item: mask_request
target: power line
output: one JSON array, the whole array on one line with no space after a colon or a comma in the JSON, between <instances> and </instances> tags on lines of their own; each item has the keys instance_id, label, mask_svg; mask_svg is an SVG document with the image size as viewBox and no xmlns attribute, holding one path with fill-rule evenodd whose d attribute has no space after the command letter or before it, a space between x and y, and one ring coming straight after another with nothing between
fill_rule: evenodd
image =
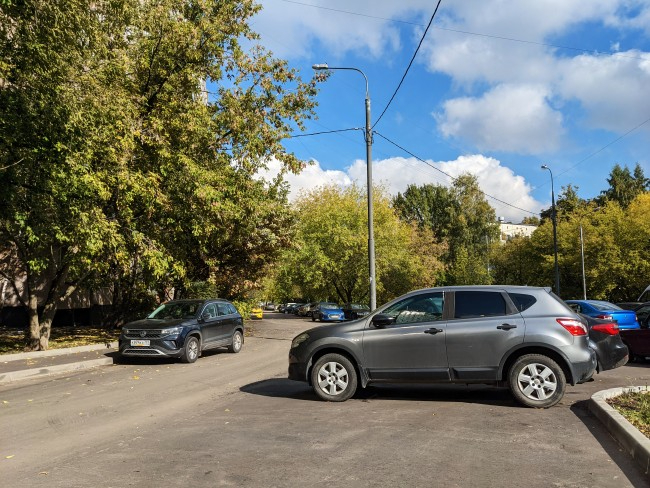
<instances>
[{"instance_id":1,"label":"power line","mask_svg":"<svg viewBox=\"0 0 650 488\"><path fill-rule=\"evenodd\" d=\"M449 178L453 181L455 181L459 178L454 177L442 170L434 166L398 144L384 136L381 133L374 131L375 134L381 137L387 141L416 159L437 171L443 174ZM539 213L533 212L516 206L502 200L487 193L483 191L479 187L479 192L485 196L494 200L502 204L507 206L524 212L536 216L540 215Z\"/></svg>"},{"instance_id":2,"label":"power line","mask_svg":"<svg viewBox=\"0 0 650 488\"><path fill-rule=\"evenodd\" d=\"M333 130L317 132L304 134L299 134L291 135L288 137L292 138L295 138L311 136L318 135L326 134L343 132L357 130L364 130L361 128L349 128L347 129Z\"/></svg>"},{"instance_id":3,"label":"power line","mask_svg":"<svg viewBox=\"0 0 650 488\"><path fill-rule=\"evenodd\" d=\"M601 54L640 60L645 60L645 57L627 55L612 51L598 51L591 49L580 48L520 39L474 32L441 27L433 27L433 29L475 36L495 39L541 46L593 54ZM424 24L376 16L338 9L335 9L292 0L281 0L285 2L293 4L342 13L379 20L416 26L424 27Z\"/></svg>"},{"instance_id":4,"label":"power line","mask_svg":"<svg viewBox=\"0 0 650 488\"><path fill-rule=\"evenodd\" d=\"M377 125L391 104L396 95L400 88L412 65L419 50L434 19L442 0L438 0L436 7L422 36L418 45L397 87L394 92L383 111L375 122L373 128Z\"/></svg>"}]
</instances>

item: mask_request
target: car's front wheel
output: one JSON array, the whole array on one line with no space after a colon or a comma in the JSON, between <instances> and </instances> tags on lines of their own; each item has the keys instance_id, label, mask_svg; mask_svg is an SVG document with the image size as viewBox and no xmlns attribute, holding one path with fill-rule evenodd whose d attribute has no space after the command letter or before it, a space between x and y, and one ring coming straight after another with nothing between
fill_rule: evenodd
<instances>
[{"instance_id":1,"label":"car's front wheel","mask_svg":"<svg viewBox=\"0 0 650 488\"><path fill-rule=\"evenodd\" d=\"M517 359L510 369L509 374L509 382L510 388L516 400L526 406L536 408L548 408L558 403L563 397L566 386L566 379L562 368L553 360L546 356L538 354L528 354Z\"/></svg>"},{"instance_id":2,"label":"car's front wheel","mask_svg":"<svg viewBox=\"0 0 650 488\"><path fill-rule=\"evenodd\" d=\"M243 344L243 337L242 332L238 330L234 332L230 346L228 348L229 352L234 353L238 353L241 351Z\"/></svg>"},{"instance_id":3,"label":"car's front wheel","mask_svg":"<svg viewBox=\"0 0 650 488\"><path fill-rule=\"evenodd\" d=\"M312 369L311 376L311 380L313 388L317 396L322 399L327 401L340 402L347 400L353 396L357 388L357 377L355 369L351 361L344 356L334 353L330 353L323 356L317 360Z\"/></svg>"},{"instance_id":4,"label":"car's front wheel","mask_svg":"<svg viewBox=\"0 0 650 488\"><path fill-rule=\"evenodd\" d=\"M181 358L182 361L186 363L194 363L198 359L200 351L200 342L196 336L191 336L185 340L185 344Z\"/></svg>"}]
</instances>

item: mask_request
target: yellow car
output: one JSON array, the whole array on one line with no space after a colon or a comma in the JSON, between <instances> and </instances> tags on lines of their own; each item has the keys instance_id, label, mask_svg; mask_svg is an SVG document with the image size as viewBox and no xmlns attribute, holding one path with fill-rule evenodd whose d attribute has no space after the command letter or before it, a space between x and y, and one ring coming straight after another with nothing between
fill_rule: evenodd
<instances>
[{"instance_id":1,"label":"yellow car","mask_svg":"<svg viewBox=\"0 0 650 488\"><path fill-rule=\"evenodd\" d=\"M262 307L258 306L256 306L251 309L251 319L262 319L263 317L263 311Z\"/></svg>"}]
</instances>

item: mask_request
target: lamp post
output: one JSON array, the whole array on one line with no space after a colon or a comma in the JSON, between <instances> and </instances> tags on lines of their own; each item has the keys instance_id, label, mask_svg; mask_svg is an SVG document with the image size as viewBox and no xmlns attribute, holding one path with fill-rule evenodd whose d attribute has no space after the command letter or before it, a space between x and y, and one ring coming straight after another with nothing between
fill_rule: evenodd
<instances>
[{"instance_id":1,"label":"lamp post","mask_svg":"<svg viewBox=\"0 0 650 488\"><path fill-rule=\"evenodd\" d=\"M372 142L372 135L370 109L370 99L368 85L368 80L364 72L359 69L350 67L330 67L326 64L315 64L311 67L315 70L350 70L359 72L364 77L366 89L365 94L365 106L366 124L364 134L366 145L367 183L368 229L368 248L370 293L370 309L374 310L376 307L375 259L374 233L373 212L372 163L371 165Z\"/></svg>"},{"instance_id":2,"label":"lamp post","mask_svg":"<svg viewBox=\"0 0 650 488\"><path fill-rule=\"evenodd\" d=\"M558 258L557 235L557 226L556 211L554 193L554 185L552 172L550 168L545 164L541 166L541 168L549 171L551 177L552 197L552 218L553 232L554 254L554 262L555 284L555 291L558 296L560 295L560 284L559 277Z\"/></svg>"}]
</instances>

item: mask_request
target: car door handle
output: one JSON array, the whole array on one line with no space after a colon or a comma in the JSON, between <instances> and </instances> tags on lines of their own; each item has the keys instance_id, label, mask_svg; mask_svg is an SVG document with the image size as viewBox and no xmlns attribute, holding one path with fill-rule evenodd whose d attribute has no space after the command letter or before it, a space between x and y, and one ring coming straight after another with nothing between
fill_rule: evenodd
<instances>
[{"instance_id":1,"label":"car door handle","mask_svg":"<svg viewBox=\"0 0 650 488\"><path fill-rule=\"evenodd\" d=\"M443 332L443 329L433 328L431 328L424 331L424 333L426 333L434 335L438 333Z\"/></svg>"},{"instance_id":2,"label":"car door handle","mask_svg":"<svg viewBox=\"0 0 650 488\"><path fill-rule=\"evenodd\" d=\"M497 329L505 330L509 330L515 328L517 328L517 325L509 324L506 323L499 326L497 326Z\"/></svg>"}]
</instances>

